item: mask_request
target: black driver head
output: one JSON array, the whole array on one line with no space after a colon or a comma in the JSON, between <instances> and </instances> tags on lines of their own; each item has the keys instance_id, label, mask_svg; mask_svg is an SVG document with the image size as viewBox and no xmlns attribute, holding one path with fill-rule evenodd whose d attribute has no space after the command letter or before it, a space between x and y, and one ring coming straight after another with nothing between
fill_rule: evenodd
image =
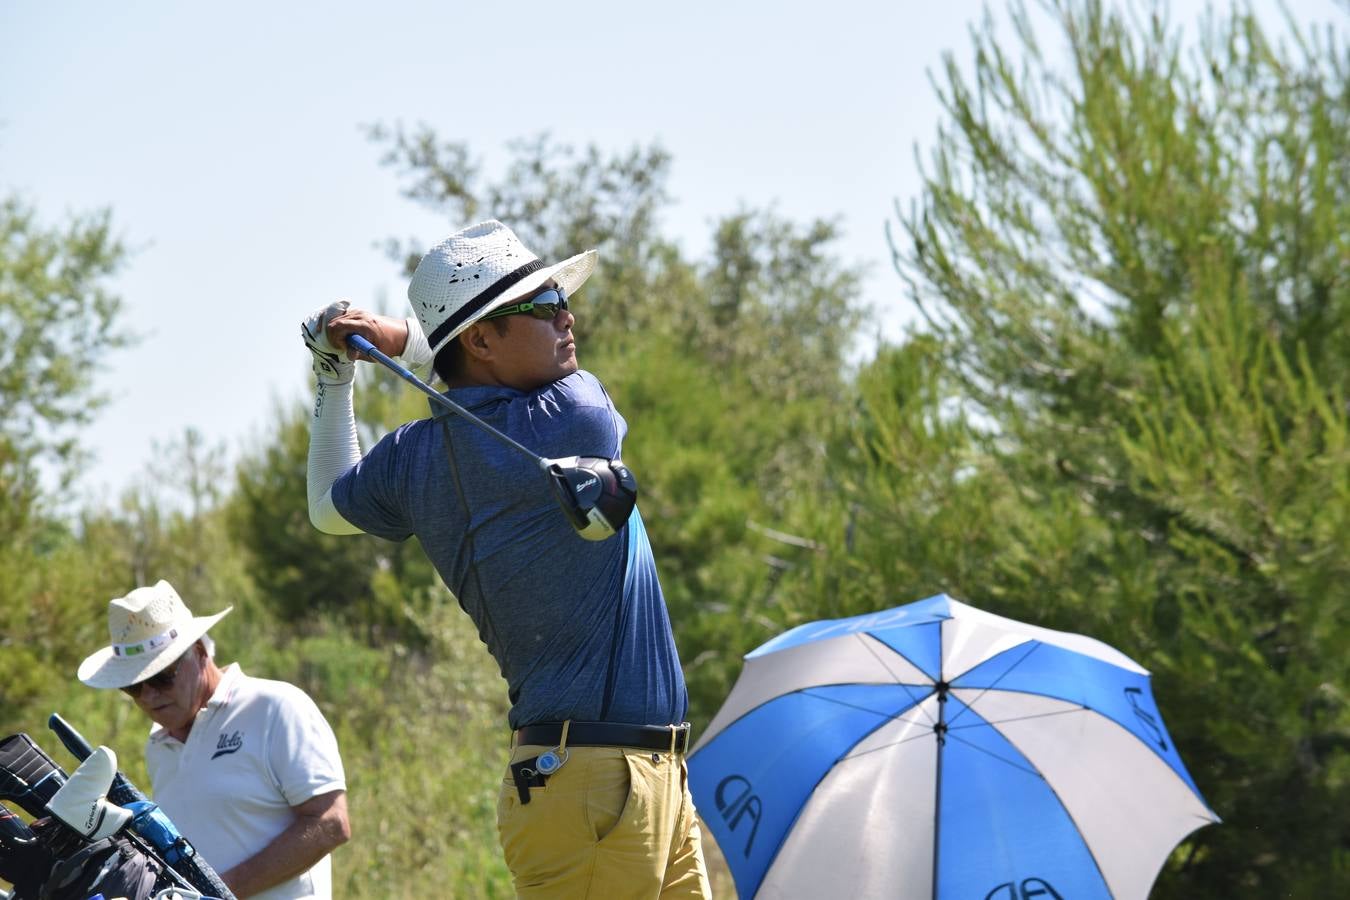
<instances>
[{"instance_id":1,"label":"black driver head","mask_svg":"<svg viewBox=\"0 0 1350 900\"><path fill-rule=\"evenodd\" d=\"M549 461L548 472L556 498L579 535L587 540L601 541L617 533L627 521L635 506L637 494L637 481L622 461L591 457L571 457Z\"/></svg>"}]
</instances>

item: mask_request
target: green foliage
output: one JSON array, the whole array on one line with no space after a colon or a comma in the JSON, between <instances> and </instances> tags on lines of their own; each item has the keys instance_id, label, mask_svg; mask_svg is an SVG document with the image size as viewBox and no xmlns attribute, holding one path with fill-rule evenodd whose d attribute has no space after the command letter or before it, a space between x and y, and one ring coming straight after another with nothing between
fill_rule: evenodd
<instances>
[{"instance_id":1,"label":"green foliage","mask_svg":"<svg viewBox=\"0 0 1350 900\"><path fill-rule=\"evenodd\" d=\"M270 612L282 621L302 627L332 616L368 632L373 640L388 638L417 641L419 633L406 608L405 595L396 590L380 589L381 578L393 578L409 593L432 582L433 572L415 541L396 544L365 535L335 536L319 532L309 522L306 489L306 463L309 439L308 410L279 413L272 441L243 458L236 472L236 489L225 509L234 541L248 554L251 577L268 602Z\"/></svg>"},{"instance_id":2,"label":"green foliage","mask_svg":"<svg viewBox=\"0 0 1350 900\"><path fill-rule=\"evenodd\" d=\"M1339 44L1296 36L1293 52L1269 43L1254 18L1240 11L1212 25L1189 53L1159 16L1141 23L1092 0L1048 4L1069 52L1065 70L1044 56L1026 11L1014 9L1020 57L989 23L976 34L973 82L949 59L939 90L949 116L933 152L922 201L905 220L896 262L929 321L940 370L936 401L912 405L915 370L874 371L897 396L862 408L865 475L852 492L860 520L900 522L882 532L898 558L886 568L879 546L858 549L858 573L837 561L845 585L910 587L912 573L998 612L1094 634L1125 649L1155 671L1157 695L1193 775L1226 825L1201 830L1177 853L1156 897L1333 896L1350 846L1350 706L1346 704L1347 448L1347 259L1350 109L1345 103L1350 59ZM929 480L944 521L927 524L943 540L905 539ZM950 442L951 455L923 453L930 440ZM915 470L898 471L906 453Z\"/></svg>"},{"instance_id":3,"label":"green foliage","mask_svg":"<svg viewBox=\"0 0 1350 900\"><path fill-rule=\"evenodd\" d=\"M997 584L1008 523L1003 511L1018 502L1014 487L979 449L973 432L953 398L954 387L943 371L937 341L920 337L897 349L884 349L860 376L855 422L848 427L851 441L836 448L832 469L838 476L834 483L823 485L815 505L821 511L816 533L831 552L829 563L816 568L807 582L796 586L793 612L785 627L813 619L849 616L945 591L960 595L964 586Z\"/></svg>"},{"instance_id":4,"label":"green foliage","mask_svg":"<svg viewBox=\"0 0 1350 900\"><path fill-rule=\"evenodd\" d=\"M0 533L15 541L32 519L39 497L37 461L45 459L60 482L65 484L78 457L72 428L87 422L102 401L87 377L106 353L129 342L117 323L121 301L107 289L106 281L124 262L125 250L112 234L109 213L102 212L73 219L64 229L44 227L19 199L0 198L0 327L7 338L0 350L0 406L6 413L0 428Z\"/></svg>"},{"instance_id":5,"label":"green foliage","mask_svg":"<svg viewBox=\"0 0 1350 900\"><path fill-rule=\"evenodd\" d=\"M1346 863L1344 850L1307 848L1302 835L1350 835L1345 807L1350 797L1350 662L1343 651L1350 643L1350 623L1345 614L1345 585L1350 583L1350 447L1343 385L1327 386L1307 351L1289 360L1273 336L1249 317L1245 304L1215 310L1201 298L1198 317L1223 316L1221 329L1201 320L1184 336L1167 329L1170 354L1149 367L1159 387L1158 401L1137 413L1134 433L1122 435L1131 490L1168 517L1166 531L1153 537L1160 587L1154 622L1165 627L1152 661L1161 678L1170 676L1178 707L1199 716L1219 701L1233 713L1196 728L1196 777L1207 777L1210 801L1233 825L1258 822L1272 829L1253 858L1250 845L1238 836L1198 847L1218 866L1249 859L1244 884L1293 883L1297 893L1317 894L1337 878L1334 867Z\"/></svg>"},{"instance_id":6,"label":"green foliage","mask_svg":"<svg viewBox=\"0 0 1350 900\"><path fill-rule=\"evenodd\" d=\"M412 604L428 611L419 618L417 630L426 646L422 652L394 641L369 643L346 627L325 622L310 625L312 633L298 638L256 622L249 625L239 649L247 648L246 672L297 684L315 698L338 737L347 778L349 810L355 837L334 855L335 893L349 897L440 897L451 884L455 896L492 898L513 896L510 879L496 842L495 807L508 739L505 692L494 662L478 640L472 625L442 588Z\"/></svg>"},{"instance_id":7,"label":"green foliage","mask_svg":"<svg viewBox=\"0 0 1350 900\"><path fill-rule=\"evenodd\" d=\"M196 614L214 613L230 605L249 610L257 604L256 591L219 510L222 473L221 450L205 448L199 435L189 430L181 442L155 448L158 457L141 485L128 489L115 510L86 510L71 529L50 526L36 553L31 545L0 545L0 562L10 574L3 599L5 628L0 646L0 729L30 730L51 712L70 707L72 685L78 693L95 694L74 680L81 659L108 643L106 603L137 586L168 579ZM227 636L236 625L227 618L218 629Z\"/></svg>"},{"instance_id":8,"label":"green foliage","mask_svg":"<svg viewBox=\"0 0 1350 900\"><path fill-rule=\"evenodd\" d=\"M40 712L44 720L54 682L73 682L78 662L107 640L106 622L89 613L91 598L108 598L126 591L112 588L104 573L85 556L77 544L66 543L37 557L28 547L0 546L0 565L5 566L4 626L0 644L0 726L6 734L31 728L27 721Z\"/></svg>"},{"instance_id":9,"label":"green foliage","mask_svg":"<svg viewBox=\"0 0 1350 900\"><path fill-rule=\"evenodd\" d=\"M6 574L0 610L0 719L25 708L39 692L52 667L64 670L77 656L69 623L78 598L101 591L101 573L71 548L69 526L54 519L52 510L66 506L42 492L44 471L55 486L65 486L79 457L76 427L86 422L102 401L89 378L105 355L128 342L118 320L121 301L108 290L107 280L122 264L126 252L112 234L107 212L74 218L65 228L47 228L17 198L0 199L0 331L6 336L0 354L0 512L0 567Z\"/></svg>"}]
</instances>

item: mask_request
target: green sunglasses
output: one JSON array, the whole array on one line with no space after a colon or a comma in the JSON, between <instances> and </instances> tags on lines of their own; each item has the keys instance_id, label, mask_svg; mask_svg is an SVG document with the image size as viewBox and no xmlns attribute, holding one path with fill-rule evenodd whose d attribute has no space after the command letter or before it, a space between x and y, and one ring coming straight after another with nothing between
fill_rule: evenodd
<instances>
[{"instance_id":1,"label":"green sunglasses","mask_svg":"<svg viewBox=\"0 0 1350 900\"><path fill-rule=\"evenodd\" d=\"M519 314L528 314L537 319L552 320L560 310L569 309L565 294L561 288L545 290L526 300L501 307L481 317L486 320Z\"/></svg>"}]
</instances>

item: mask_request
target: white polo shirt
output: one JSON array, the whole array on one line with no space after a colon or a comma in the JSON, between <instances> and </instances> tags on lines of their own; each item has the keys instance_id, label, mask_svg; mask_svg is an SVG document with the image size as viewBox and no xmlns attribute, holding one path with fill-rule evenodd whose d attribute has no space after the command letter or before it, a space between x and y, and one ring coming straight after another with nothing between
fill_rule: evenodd
<instances>
[{"instance_id":1,"label":"white polo shirt","mask_svg":"<svg viewBox=\"0 0 1350 900\"><path fill-rule=\"evenodd\" d=\"M198 713L185 744L157 725L152 726L145 753L155 801L217 872L224 872L260 851L295 820L291 808L323 793L345 789L345 776L334 733L311 698L298 688L287 683L246 676L236 662L224 669L221 681L205 707ZM331 897L331 862L327 855L306 872L255 896L263 900L298 900Z\"/></svg>"}]
</instances>

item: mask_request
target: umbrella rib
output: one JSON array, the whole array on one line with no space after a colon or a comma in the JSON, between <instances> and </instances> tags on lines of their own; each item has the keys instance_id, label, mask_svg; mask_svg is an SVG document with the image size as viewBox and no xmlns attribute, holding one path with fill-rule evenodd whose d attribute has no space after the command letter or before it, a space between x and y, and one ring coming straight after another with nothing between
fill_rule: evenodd
<instances>
[{"instance_id":1,"label":"umbrella rib","mask_svg":"<svg viewBox=\"0 0 1350 900\"><path fill-rule=\"evenodd\" d=\"M828 685L815 685L795 692L829 703L873 714L894 721L911 721L903 719L903 714L897 714L841 700L814 692L817 688L828 687ZM919 708L918 704L908 707L905 711Z\"/></svg>"},{"instance_id":2,"label":"umbrella rib","mask_svg":"<svg viewBox=\"0 0 1350 900\"><path fill-rule=\"evenodd\" d=\"M1029 768L980 746L948 732L953 738L966 746L989 756L1012 767L1036 777L1042 781L1046 781L1045 776L1034 768Z\"/></svg>"},{"instance_id":3,"label":"umbrella rib","mask_svg":"<svg viewBox=\"0 0 1350 900\"><path fill-rule=\"evenodd\" d=\"M1038 712L1034 715L1023 715L1013 719L986 719L973 725L962 725L959 729L981 729L993 725L1001 725L1005 722L1025 722L1031 719L1041 719L1051 715L1067 715L1072 713L1089 711L1087 706L1076 710L1058 710L1054 712ZM851 753L839 761L846 762L852 760L859 760L870 753L875 753L923 738L931 737L930 731L919 731L919 733L867 750L860 753ZM907 719L902 715L890 716L896 722L910 722L921 726L923 722L914 722L914 719ZM968 746L976 746L968 741L960 741ZM1014 761L1007 765L1017 765ZM867 710L868 713L876 710ZM949 729L948 734L953 733Z\"/></svg>"},{"instance_id":4,"label":"umbrella rib","mask_svg":"<svg viewBox=\"0 0 1350 900\"><path fill-rule=\"evenodd\" d=\"M986 718L982 721L974 724L958 727L962 729L970 729L993 726L1013 722L1027 721L1040 718L1094 711L1089 707L1081 706L1076 708L1028 715L996 720Z\"/></svg>"},{"instance_id":5,"label":"umbrella rib","mask_svg":"<svg viewBox=\"0 0 1350 900\"><path fill-rule=\"evenodd\" d=\"M892 678L896 684L903 688L909 696L912 703L912 708L918 708L922 709L921 704L923 699L927 698L927 693L922 697L917 697L909 685L900 680L900 678L877 652L870 641L863 640L865 633L856 633L855 636L865 649ZM903 654L888 646L891 651L913 665ZM934 721L926 710L922 710L924 715L931 725ZM916 670L923 671L920 667L915 666Z\"/></svg>"},{"instance_id":6,"label":"umbrella rib","mask_svg":"<svg viewBox=\"0 0 1350 900\"><path fill-rule=\"evenodd\" d=\"M984 688L972 699L964 704L965 708L957 712L948 722L949 726L963 715L966 710L974 707L985 694L996 688L998 684L1014 670L1043 644L1038 641L1032 641L1028 650L1002 673L991 684Z\"/></svg>"},{"instance_id":7,"label":"umbrella rib","mask_svg":"<svg viewBox=\"0 0 1350 900\"><path fill-rule=\"evenodd\" d=\"M889 749L912 741L927 738L932 738L933 732L929 730L920 732L908 737L860 752L853 752L841 758L836 765L859 759L863 756ZM903 721L896 717L895 721Z\"/></svg>"}]
</instances>

